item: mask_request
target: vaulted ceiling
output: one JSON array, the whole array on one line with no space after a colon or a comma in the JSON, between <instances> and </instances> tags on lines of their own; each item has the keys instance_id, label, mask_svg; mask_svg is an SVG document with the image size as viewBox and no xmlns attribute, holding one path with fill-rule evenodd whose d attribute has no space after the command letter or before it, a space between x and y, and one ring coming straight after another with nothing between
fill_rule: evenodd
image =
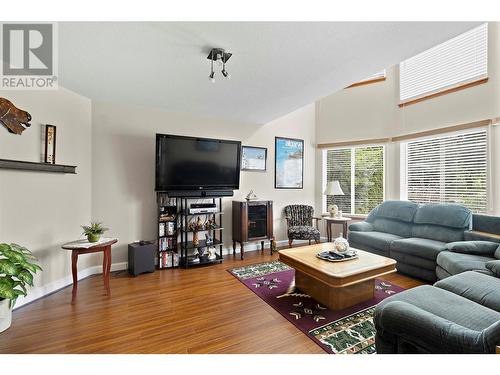
<instances>
[{"instance_id":1,"label":"vaulted ceiling","mask_svg":"<svg viewBox=\"0 0 500 375\"><path fill-rule=\"evenodd\" d=\"M469 22L244 22L128 22L88 23L66 22L59 24L59 73L61 85L93 99L160 108L171 111L191 113L258 124L265 123L339 90L352 83L472 28L479 23ZM210 61L205 58L212 47L222 47L234 53L226 66L232 77L230 81L222 78L220 67L216 69L216 83L211 83L208 79Z\"/></svg>"}]
</instances>

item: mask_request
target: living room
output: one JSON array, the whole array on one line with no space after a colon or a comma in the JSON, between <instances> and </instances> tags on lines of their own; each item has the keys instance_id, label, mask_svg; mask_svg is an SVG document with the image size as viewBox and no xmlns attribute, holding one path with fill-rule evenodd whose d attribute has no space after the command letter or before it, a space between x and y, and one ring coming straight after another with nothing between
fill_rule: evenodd
<instances>
[{"instance_id":1,"label":"living room","mask_svg":"<svg viewBox=\"0 0 500 375\"><path fill-rule=\"evenodd\" d=\"M228 15L222 23L217 17L180 18L151 23L145 13L134 17L133 5L127 18L81 16L61 15L56 22L17 22L15 8L2 24L2 84L0 91L0 354L15 354L492 354L500 351L500 160L500 24L493 13L432 22L423 16L411 21L357 21L351 17L329 20L315 15L262 22L240 22L242 15ZM383 363L385 355L365 358ZM254 15L245 21L265 21ZM291 361L311 361L301 355ZM33 69L24 60L41 64ZM49 39L50 54L43 52ZM50 64L49 75L40 72ZM329 22L289 22L320 20Z\"/></svg>"}]
</instances>

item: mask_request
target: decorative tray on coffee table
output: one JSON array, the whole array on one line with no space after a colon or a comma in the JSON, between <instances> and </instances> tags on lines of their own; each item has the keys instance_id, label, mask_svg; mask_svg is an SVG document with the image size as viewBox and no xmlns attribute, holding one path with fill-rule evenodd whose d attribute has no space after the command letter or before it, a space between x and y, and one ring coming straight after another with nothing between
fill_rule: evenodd
<instances>
[{"instance_id":1,"label":"decorative tray on coffee table","mask_svg":"<svg viewBox=\"0 0 500 375\"><path fill-rule=\"evenodd\" d=\"M316 255L320 259L332 262L339 262L346 261L358 258L357 252L353 249L349 249L349 250L343 253L341 253L334 251L325 251L321 252Z\"/></svg>"}]
</instances>

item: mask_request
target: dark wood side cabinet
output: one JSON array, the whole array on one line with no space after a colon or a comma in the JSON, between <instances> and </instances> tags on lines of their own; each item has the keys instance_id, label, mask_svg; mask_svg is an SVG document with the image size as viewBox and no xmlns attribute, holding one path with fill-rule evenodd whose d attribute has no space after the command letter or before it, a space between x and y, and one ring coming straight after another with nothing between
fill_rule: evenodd
<instances>
[{"instance_id":1,"label":"dark wood side cabinet","mask_svg":"<svg viewBox=\"0 0 500 375\"><path fill-rule=\"evenodd\" d=\"M261 240L261 250L264 251L264 240L273 240L273 202L268 200L244 201L235 201L232 202L232 222L233 244L233 255L235 255L236 249L236 243L239 243L241 248L240 254L242 260L244 257L244 247L246 243ZM272 247L270 243L270 250L272 255Z\"/></svg>"}]
</instances>

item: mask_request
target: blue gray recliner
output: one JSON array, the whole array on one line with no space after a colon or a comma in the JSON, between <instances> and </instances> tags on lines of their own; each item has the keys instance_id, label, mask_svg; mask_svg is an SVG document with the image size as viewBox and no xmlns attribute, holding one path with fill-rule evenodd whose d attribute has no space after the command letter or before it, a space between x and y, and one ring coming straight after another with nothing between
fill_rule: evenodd
<instances>
[{"instance_id":1,"label":"blue gray recliner","mask_svg":"<svg viewBox=\"0 0 500 375\"><path fill-rule=\"evenodd\" d=\"M439 254L447 249L446 244L464 240L464 231L471 229L472 214L470 210L458 204L431 204L421 205L407 201L385 201L372 210L365 221L349 225L349 240L350 246L393 258L397 261L397 268L399 272L432 282L436 281L436 261Z\"/></svg>"},{"instance_id":2,"label":"blue gray recliner","mask_svg":"<svg viewBox=\"0 0 500 375\"><path fill-rule=\"evenodd\" d=\"M495 347L500 345L500 278L473 271L469 271L446 278L432 285L425 285L402 292L386 299L377 305L374 315L374 322L376 330L376 349L378 353L495 353ZM500 264L496 270L500 277Z\"/></svg>"}]
</instances>

